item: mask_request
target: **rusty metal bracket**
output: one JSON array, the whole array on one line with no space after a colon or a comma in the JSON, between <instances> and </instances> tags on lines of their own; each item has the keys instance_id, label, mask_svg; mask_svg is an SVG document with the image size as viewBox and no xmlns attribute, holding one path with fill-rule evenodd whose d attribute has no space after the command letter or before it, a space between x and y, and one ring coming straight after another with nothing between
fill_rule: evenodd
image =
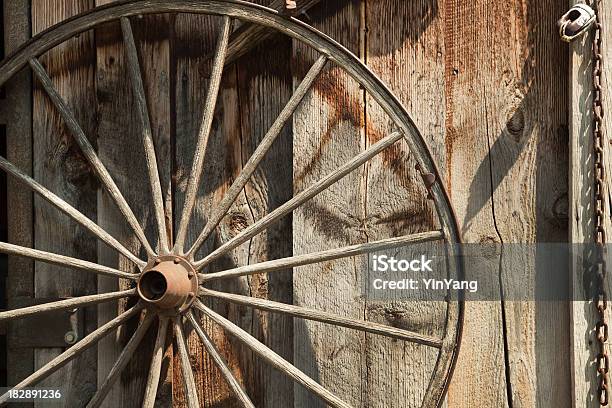
<instances>
[{"instance_id":1,"label":"rusty metal bracket","mask_svg":"<svg viewBox=\"0 0 612 408\"><path fill-rule=\"evenodd\" d=\"M84 313L82 309L67 310L50 312L33 315L22 319L13 321L8 323L7 332L7 340L9 348L65 348L70 346L83 337L84 331ZM19 308L57 301L64 299L56 298L15 298L11 301L15 308Z\"/></svg>"},{"instance_id":2,"label":"rusty metal bracket","mask_svg":"<svg viewBox=\"0 0 612 408\"><path fill-rule=\"evenodd\" d=\"M436 176L435 174L431 173L425 173L419 164L418 163L415 167L415 168L419 173L420 174L428 194L427 197L428 199L432 200L433 198L431 190L433 186L436 182L437 181Z\"/></svg>"}]
</instances>

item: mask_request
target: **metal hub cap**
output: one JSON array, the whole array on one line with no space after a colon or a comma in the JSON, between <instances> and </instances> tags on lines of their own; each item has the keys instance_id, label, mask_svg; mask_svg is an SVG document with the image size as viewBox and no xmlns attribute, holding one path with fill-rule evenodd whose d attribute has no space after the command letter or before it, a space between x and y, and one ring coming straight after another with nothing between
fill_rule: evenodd
<instances>
[{"instance_id":1,"label":"metal hub cap","mask_svg":"<svg viewBox=\"0 0 612 408\"><path fill-rule=\"evenodd\" d=\"M161 309L170 310L177 310L180 312L187 310L195 298L198 286L197 273L191 264L185 259L180 257L168 255L169 256L159 256L147 264L137 282L137 288L139 296L145 301Z\"/></svg>"}]
</instances>

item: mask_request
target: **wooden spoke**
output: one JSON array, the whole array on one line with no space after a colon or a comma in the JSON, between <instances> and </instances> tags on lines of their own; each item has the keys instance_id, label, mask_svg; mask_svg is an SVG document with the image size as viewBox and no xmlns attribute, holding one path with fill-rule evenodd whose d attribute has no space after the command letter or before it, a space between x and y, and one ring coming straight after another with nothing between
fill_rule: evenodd
<instances>
[{"instance_id":1,"label":"wooden spoke","mask_svg":"<svg viewBox=\"0 0 612 408\"><path fill-rule=\"evenodd\" d=\"M136 102L136 106L140 120L142 129L142 138L149 177L153 205L159 236L160 249L162 253L169 253L168 240L166 227L163 197L151 127L150 119L137 50L130 21L128 17L121 17L121 23L122 31L126 50L128 70L131 78L132 87Z\"/></svg>"},{"instance_id":2,"label":"wooden spoke","mask_svg":"<svg viewBox=\"0 0 612 408\"><path fill-rule=\"evenodd\" d=\"M0 253L24 257L44 262L82 270L104 275L127 279L136 280L138 275L121 271L91 262L56 254L7 243L0 242Z\"/></svg>"},{"instance_id":3,"label":"wooden spoke","mask_svg":"<svg viewBox=\"0 0 612 408\"><path fill-rule=\"evenodd\" d=\"M208 317L225 329L230 334L238 339L267 362L290 378L321 398L333 407L346 408L352 407L340 399L290 363L285 360L245 331L230 321L213 311L198 300L193 304Z\"/></svg>"},{"instance_id":4,"label":"wooden spoke","mask_svg":"<svg viewBox=\"0 0 612 408\"><path fill-rule=\"evenodd\" d=\"M103 184L132 229L137 237L143 245L149 256L155 255L147 239L143 230L125 199L106 168L97 155L93 147L88 140L84 132L78 123L71 110L55 88L50 78L42 64L35 58L31 58L29 63L33 71L69 128L75 140L80 147L83 153Z\"/></svg>"},{"instance_id":5,"label":"wooden spoke","mask_svg":"<svg viewBox=\"0 0 612 408\"><path fill-rule=\"evenodd\" d=\"M441 231L426 232L350 246L290 257L248 265L228 270L207 274L199 273L199 279L204 282L209 281L270 272L292 268L305 265L314 264L347 257L376 252L378 251L400 247L405 245L443 239L445 234Z\"/></svg>"},{"instance_id":6,"label":"wooden spoke","mask_svg":"<svg viewBox=\"0 0 612 408\"><path fill-rule=\"evenodd\" d=\"M138 327L122 351L100 387L89 402L86 408L96 408L101 405L121 373L130 360L133 354L144 337L155 316L153 313L147 313L143 321Z\"/></svg>"},{"instance_id":7,"label":"wooden spoke","mask_svg":"<svg viewBox=\"0 0 612 408\"><path fill-rule=\"evenodd\" d=\"M0 156L0 168L20 181L53 205L94 234L99 239L116 250L137 265L142 269L147 263L137 257L114 238L100 227L84 215L69 204L44 187L32 178L24 173L3 157Z\"/></svg>"},{"instance_id":8,"label":"wooden spoke","mask_svg":"<svg viewBox=\"0 0 612 408\"><path fill-rule=\"evenodd\" d=\"M242 388L234 376L212 341L204 331L196 319L191 311L187 313L187 317L194 329L200 338L206 350L212 358L230 387L244 408L256 408L246 393Z\"/></svg>"},{"instance_id":9,"label":"wooden spoke","mask_svg":"<svg viewBox=\"0 0 612 408\"><path fill-rule=\"evenodd\" d=\"M227 48L231 27L231 20L228 16L224 16L222 29L217 44L216 51L207 98L205 104L201 126L199 131L198 140L194 155L191 173L189 177L183 210L176 236L175 251L183 252L184 244L188 226L191 216L200 184L204 162L204 158L211 130L214 114L222 77Z\"/></svg>"},{"instance_id":10,"label":"wooden spoke","mask_svg":"<svg viewBox=\"0 0 612 408\"><path fill-rule=\"evenodd\" d=\"M154 407L160 378L161 370L164 354L168 328L169 320L167 317L160 316L159 325L151 363L146 388L143 401L142 408L152 408Z\"/></svg>"},{"instance_id":11,"label":"wooden spoke","mask_svg":"<svg viewBox=\"0 0 612 408\"><path fill-rule=\"evenodd\" d=\"M123 298L136 295L136 289L129 289L129 290L77 297L38 305L1 312L0 313L0 322L12 320L36 314L61 310L65 310L77 308Z\"/></svg>"},{"instance_id":12,"label":"wooden spoke","mask_svg":"<svg viewBox=\"0 0 612 408\"><path fill-rule=\"evenodd\" d=\"M310 88L325 66L328 60L327 56L321 56L311 68L290 99L255 151L250 158L219 204L214 210L203 230L196 240L191 248L186 254L188 257L194 254L205 241L221 220L225 216L240 193L282 130L287 120L291 117Z\"/></svg>"},{"instance_id":13,"label":"wooden spoke","mask_svg":"<svg viewBox=\"0 0 612 408\"><path fill-rule=\"evenodd\" d=\"M286 314L291 316L330 324L380 335L392 338L416 343L437 348L442 348L442 340L429 336L393 327L383 325L368 321L342 317L328 313L292 305L251 297L232 294L201 288L200 291L201 295L208 296L251 307L272 312Z\"/></svg>"},{"instance_id":14,"label":"wooden spoke","mask_svg":"<svg viewBox=\"0 0 612 408\"><path fill-rule=\"evenodd\" d=\"M195 263L196 269L201 269L228 251L247 241L259 233L277 220L281 218L300 206L351 172L365 163L388 147L395 143L403 137L402 132L395 132L376 143L342 166L314 184L296 195L290 200L245 229L240 233L218 248L203 259Z\"/></svg>"},{"instance_id":15,"label":"wooden spoke","mask_svg":"<svg viewBox=\"0 0 612 408\"><path fill-rule=\"evenodd\" d=\"M11 389L17 390L32 386L38 383L56 371L94 345L113 330L124 323L142 310L142 305L136 305L112 320L108 322L91 333L32 374ZM6 404L9 398L8 392L0 397L0 406Z\"/></svg>"},{"instance_id":16,"label":"wooden spoke","mask_svg":"<svg viewBox=\"0 0 612 408\"><path fill-rule=\"evenodd\" d=\"M173 323L178 352L181 364L181 368L187 401L189 408L199 408L197 390L193 373L187 349L186 341L182 324L179 317L179 319L174 319Z\"/></svg>"}]
</instances>

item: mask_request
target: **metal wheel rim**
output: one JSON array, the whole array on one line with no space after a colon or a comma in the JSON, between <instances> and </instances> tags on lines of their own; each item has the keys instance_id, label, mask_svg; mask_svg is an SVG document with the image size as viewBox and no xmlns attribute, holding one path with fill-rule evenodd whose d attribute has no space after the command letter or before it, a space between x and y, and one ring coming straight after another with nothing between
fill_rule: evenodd
<instances>
[{"instance_id":1,"label":"metal wheel rim","mask_svg":"<svg viewBox=\"0 0 612 408\"><path fill-rule=\"evenodd\" d=\"M430 191L442 228L443 238L449 243L460 244L460 233L448 194L441 183L438 169L426 144L412 120L400 102L373 72L348 50L324 34L294 18L288 18L269 8L239 0L168 1L160 0L121 1L97 8L66 20L38 34L0 64L0 87L29 63L36 72L32 60L72 37L107 22L136 15L164 13L190 13L223 16L272 28L308 45L330 61L343 69L367 91L399 128L423 173L433 175L435 179ZM446 328L444 337L441 341L437 361L422 406L432 407L441 405L457 358L463 320L463 301L461 296L458 301L447 301ZM460 249L454 245L447 248L449 259L456 259L456 263L449 263L449 270L458 279L462 279L464 275L462 262L457 257ZM144 306L139 304L108 324L105 329L107 333L140 311ZM25 256L44 261L44 254L29 252L19 253L23 248L0 247L0 252ZM88 268L99 273L113 273L119 277L116 271L103 270L101 266L84 262L76 267ZM175 335L180 339L182 334L182 319L173 319ZM10 312L0 313L0 321L16 318ZM149 313L140 327L150 324L153 315ZM168 327L169 319L160 317L160 326ZM203 342L207 345L206 335L198 332ZM184 354L179 343L179 354L184 363ZM334 406L347 406L333 401L326 400ZM196 305L209 316L211 311ZM122 296L135 295L124 290ZM0 404L5 402L6 394L0 398ZM105 294L108 299L119 294ZM74 261L65 259L65 266ZM138 265L141 269L145 266L143 261ZM139 337L138 329L132 339ZM192 321L193 316L189 313L188 319ZM243 401L244 406L249 406L247 402ZM9 174L11 169L4 168Z\"/></svg>"}]
</instances>

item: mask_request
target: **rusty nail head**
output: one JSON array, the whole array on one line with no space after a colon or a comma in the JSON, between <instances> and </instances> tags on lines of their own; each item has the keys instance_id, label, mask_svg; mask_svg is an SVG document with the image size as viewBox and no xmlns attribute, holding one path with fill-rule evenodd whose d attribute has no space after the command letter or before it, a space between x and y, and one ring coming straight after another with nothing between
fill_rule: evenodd
<instances>
[{"instance_id":1,"label":"rusty nail head","mask_svg":"<svg viewBox=\"0 0 612 408\"><path fill-rule=\"evenodd\" d=\"M436 179L435 175L432 173L426 173L422 175L424 183L428 189L432 187L435 183Z\"/></svg>"}]
</instances>

